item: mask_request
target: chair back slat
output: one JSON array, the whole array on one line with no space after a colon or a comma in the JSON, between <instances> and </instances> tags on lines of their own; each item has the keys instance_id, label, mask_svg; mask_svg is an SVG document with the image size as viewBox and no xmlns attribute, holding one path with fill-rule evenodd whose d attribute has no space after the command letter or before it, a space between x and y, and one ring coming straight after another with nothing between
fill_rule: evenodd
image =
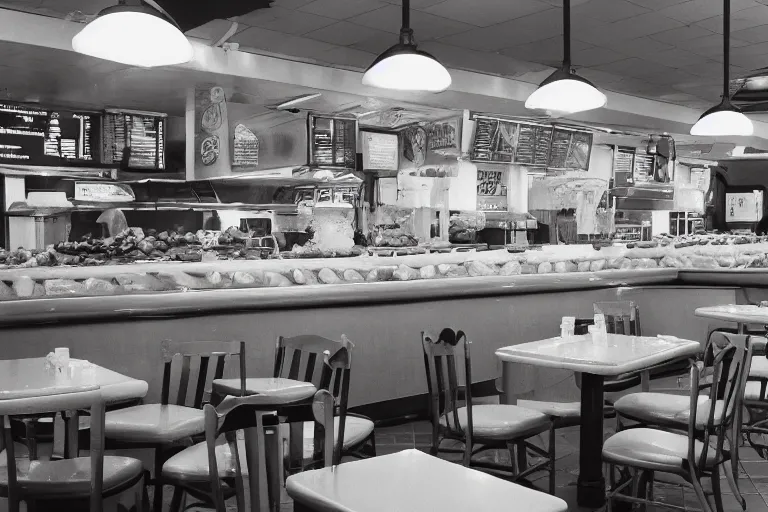
<instances>
[{"instance_id":1,"label":"chair back slat","mask_svg":"<svg viewBox=\"0 0 768 512\"><path fill-rule=\"evenodd\" d=\"M205 396L206 385L205 380L198 378L197 384L196 386L193 407L197 409L202 407L203 400ZM210 360L210 356L200 356L199 375L207 375L208 371L208 365Z\"/></svg>"},{"instance_id":2,"label":"chair back slat","mask_svg":"<svg viewBox=\"0 0 768 512\"><path fill-rule=\"evenodd\" d=\"M161 403L169 405L173 389L175 392L175 405L199 408L209 399L213 380L222 378L227 362L233 357L239 357L240 383L241 395L244 395L245 385L245 343L240 341L196 341L182 342L166 340L161 343L161 351L164 362L163 385L161 396ZM190 387L192 392L190 397Z\"/></svg>"},{"instance_id":3,"label":"chair back slat","mask_svg":"<svg viewBox=\"0 0 768 512\"><path fill-rule=\"evenodd\" d=\"M342 347L347 347L351 352L352 344L343 334L340 341L328 339L317 335L303 335L290 338L278 337L276 345L274 371L273 378L285 378L313 383L317 386L322 378L322 373L323 353L335 354Z\"/></svg>"},{"instance_id":4,"label":"chair back slat","mask_svg":"<svg viewBox=\"0 0 768 512\"><path fill-rule=\"evenodd\" d=\"M191 361L192 357L188 355L181 355L181 370L179 380L179 385L176 405L183 406L186 402L189 380ZM205 374L201 374L198 378L199 382L204 380L206 376Z\"/></svg>"},{"instance_id":5,"label":"chair back slat","mask_svg":"<svg viewBox=\"0 0 768 512\"><path fill-rule=\"evenodd\" d=\"M339 427L336 435L339 441L333 448L332 459L332 464L340 464L346 423L351 371L351 345L346 343L332 355L328 351L324 351L319 391L328 393L332 400L332 407L335 416L339 416ZM318 442L327 432L327 424L325 434L315 429L315 457L319 457L318 450ZM329 460L326 452L323 457L314 460ZM330 428L335 428L332 424Z\"/></svg>"},{"instance_id":6,"label":"chair back slat","mask_svg":"<svg viewBox=\"0 0 768 512\"><path fill-rule=\"evenodd\" d=\"M325 468L334 465L334 458L336 451L334 447L334 399L329 391L321 389L316 394L313 400L312 409L315 422L314 427L314 438L315 442L313 452L313 460L322 460ZM338 439L343 440L342 436L339 434ZM322 439L322 444L316 441Z\"/></svg>"}]
</instances>

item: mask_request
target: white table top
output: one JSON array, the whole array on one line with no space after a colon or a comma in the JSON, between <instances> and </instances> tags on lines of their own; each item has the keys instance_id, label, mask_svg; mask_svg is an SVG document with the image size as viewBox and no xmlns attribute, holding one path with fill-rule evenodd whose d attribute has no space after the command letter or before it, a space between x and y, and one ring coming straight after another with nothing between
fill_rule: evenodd
<instances>
[{"instance_id":1,"label":"white table top","mask_svg":"<svg viewBox=\"0 0 768 512\"><path fill-rule=\"evenodd\" d=\"M106 403L120 402L145 397L149 385L144 381L131 378L91 363L91 370L74 371L71 378L57 378L54 371L45 368L46 358L37 358L6 360L0 360L0 400L36 397L90 390L100 388ZM75 359L69 361L74 368L83 361Z\"/></svg>"},{"instance_id":2,"label":"white table top","mask_svg":"<svg viewBox=\"0 0 768 512\"><path fill-rule=\"evenodd\" d=\"M496 352L496 356L504 362L512 362L570 370L598 375L613 376L641 370L660 363L681 357L692 356L699 353L702 349L699 342L681 339L671 336L643 337L609 334L603 342L594 341L590 335L583 335L564 338L559 337L500 348Z\"/></svg>"},{"instance_id":3,"label":"white table top","mask_svg":"<svg viewBox=\"0 0 768 512\"><path fill-rule=\"evenodd\" d=\"M695 310L695 316L737 323L754 324L768 324L768 307L761 307L754 305L717 305L719 306L700 307Z\"/></svg>"},{"instance_id":4,"label":"white table top","mask_svg":"<svg viewBox=\"0 0 768 512\"><path fill-rule=\"evenodd\" d=\"M486 512L507 512L514 510L542 512L568 512L567 504L562 499L509 482L481 472L428 455L420 451L411 449L392 454L359 461L350 462L331 468L303 472L290 476L286 483L287 494L316 512L423 512L427 511L460 512L479 510Z\"/></svg>"}]
</instances>

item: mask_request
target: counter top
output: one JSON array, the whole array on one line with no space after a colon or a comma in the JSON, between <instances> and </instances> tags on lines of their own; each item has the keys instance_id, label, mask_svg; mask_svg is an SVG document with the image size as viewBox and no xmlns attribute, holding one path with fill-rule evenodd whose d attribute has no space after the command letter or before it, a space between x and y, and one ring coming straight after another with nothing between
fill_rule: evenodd
<instances>
[{"instance_id":1,"label":"counter top","mask_svg":"<svg viewBox=\"0 0 768 512\"><path fill-rule=\"evenodd\" d=\"M135 317L159 317L197 315L207 313L336 306L349 304L362 305L458 299L474 297L511 295L628 286L675 284L679 271L675 269L636 269L541 275L486 276L398 282L352 283L272 288L225 289L158 292L126 295L81 297L53 297L0 302L0 326L38 326L43 323L80 322Z\"/></svg>"}]
</instances>

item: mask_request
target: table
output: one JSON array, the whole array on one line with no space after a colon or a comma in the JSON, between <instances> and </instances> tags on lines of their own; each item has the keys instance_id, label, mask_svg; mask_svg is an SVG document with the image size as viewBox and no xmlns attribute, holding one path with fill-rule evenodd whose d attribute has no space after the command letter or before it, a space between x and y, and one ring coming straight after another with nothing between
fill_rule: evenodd
<instances>
[{"instance_id":1,"label":"table","mask_svg":"<svg viewBox=\"0 0 768 512\"><path fill-rule=\"evenodd\" d=\"M697 354L702 350L699 342L681 339L670 336L642 337L608 334L603 341L594 341L591 335L580 335L564 338L559 337L501 348L495 354L503 363L503 373L513 372L508 363L520 363L538 366L570 370L582 373L580 436L580 472L578 482L578 502L580 506L597 508L604 504L605 483L602 473L604 378L642 370L666 361Z\"/></svg>"},{"instance_id":2,"label":"table","mask_svg":"<svg viewBox=\"0 0 768 512\"><path fill-rule=\"evenodd\" d=\"M105 401L110 404L141 398L147 394L148 385L145 381L134 379L91 363L91 370L75 371L70 379L57 378L54 371L46 368L46 357L24 359L0 360L0 400L45 396L64 393L86 391L100 388ZM70 363L73 368L82 365L84 361L72 358Z\"/></svg>"},{"instance_id":3,"label":"table","mask_svg":"<svg viewBox=\"0 0 768 512\"><path fill-rule=\"evenodd\" d=\"M754 305L734 305L722 305L703 307L698 308L694 311L695 316L712 319L736 323L738 332L742 334L747 333L747 325L754 324L768 325L768 307L762 307Z\"/></svg>"},{"instance_id":4,"label":"table","mask_svg":"<svg viewBox=\"0 0 768 512\"><path fill-rule=\"evenodd\" d=\"M338 466L305 472L290 476L287 480L286 491L294 501L294 512L422 512L426 511L459 512L478 510L485 512L508 512L513 509L540 512L568 512L567 504L562 499L453 463L426 454L418 450L411 449L392 454L343 464Z\"/></svg>"},{"instance_id":5,"label":"table","mask_svg":"<svg viewBox=\"0 0 768 512\"><path fill-rule=\"evenodd\" d=\"M113 404L142 398L146 395L148 388L147 382L129 377L91 363L89 368L84 367L85 360L70 359L70 367L74 369L70 378L57 377L55 370L46 368L46 357L22 359L0 360L0 400L8 400L94 390L99 388L106 403ZM54 456L68 456L78 453L79 416L76 411L68 411L67 416L67 424L56 422L54 429ZM65 428L71 424L73 428Z\"/></svg>"}]
</instances>

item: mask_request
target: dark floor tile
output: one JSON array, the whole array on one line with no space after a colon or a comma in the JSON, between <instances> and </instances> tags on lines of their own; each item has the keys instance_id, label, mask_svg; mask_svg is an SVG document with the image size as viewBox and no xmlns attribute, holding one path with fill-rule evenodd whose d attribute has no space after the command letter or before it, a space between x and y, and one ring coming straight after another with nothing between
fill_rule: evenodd
<instances>
[{"instance_id":1,"label":"dark floor tile","mask_svg":"<svg viewBox=\"0 0 768 512\"><path fill-rule=\"evenodd\" d=\"M768 462L760 461L742 461L742 466L744 470L749 476L753 478L757 478L768 479Z\"/></svg>"},{"instance_id":2,"label":"dark floor tile","mask_svg":"<svg viewBox=\"0 0 768 512\"><path fill-rule=\"evenodd\" d=\"M411 431L411 433L407 433L397 434L397 432L394 436L394 444L409 444L414 445L414 435Z\"/></svg>"},{"instance_id":3,"label":"dark floor tile","mask_svg":"<svg viewBox=\"0 0 768 512\"><path fill-rule=\"evenodd\" d=\"M739 457L741 461L765 461L752 447L748 446L743 446L739 448Z\"/></svg>"},{"instance_id":4,"label":"dark floor tile","mask_svg":"<svg viewBox=\"0 0 768 512\"><path fill-rule=\"evenodd\" d=\"M417 444L431 444L432 442L432 437L431 433L415 433L414 436L414 442Z\"/></svg>"},{"instance_id":5,"label":"dark floor tile","mask_svg":"<svg viewBox=\"0 0 768 512\"><path fill-rule=\"evenodd\" d=\"M412 422L413 432L417 434L426 433L432 433L432 424L428 421L417 421L413 423Z\"/></svg>"},{"instance_id":6,"label":"dark floor tile","mask_svg":"<svg viewBox=\"0 0 768 512\"><path fill-rule=\"evenodd\" d=\"M413 434L413 423L404 423L406 424L391 425L393 426L378 427L377 426L375 430L378 435L380 433L385 434Z\"/></svg>"},{"instance_id":7,"label":"dark floor tile","mask_svg":"<svg viewBox=\"0 0 768 512\"><path fill-rule=\"evenodd\" d=\"M404 450L413 449L413 445L399 445L393 444L389 445L377 446L377 454L378 456L390 454L399 452Z\"/></svg>"}]
</instances>

